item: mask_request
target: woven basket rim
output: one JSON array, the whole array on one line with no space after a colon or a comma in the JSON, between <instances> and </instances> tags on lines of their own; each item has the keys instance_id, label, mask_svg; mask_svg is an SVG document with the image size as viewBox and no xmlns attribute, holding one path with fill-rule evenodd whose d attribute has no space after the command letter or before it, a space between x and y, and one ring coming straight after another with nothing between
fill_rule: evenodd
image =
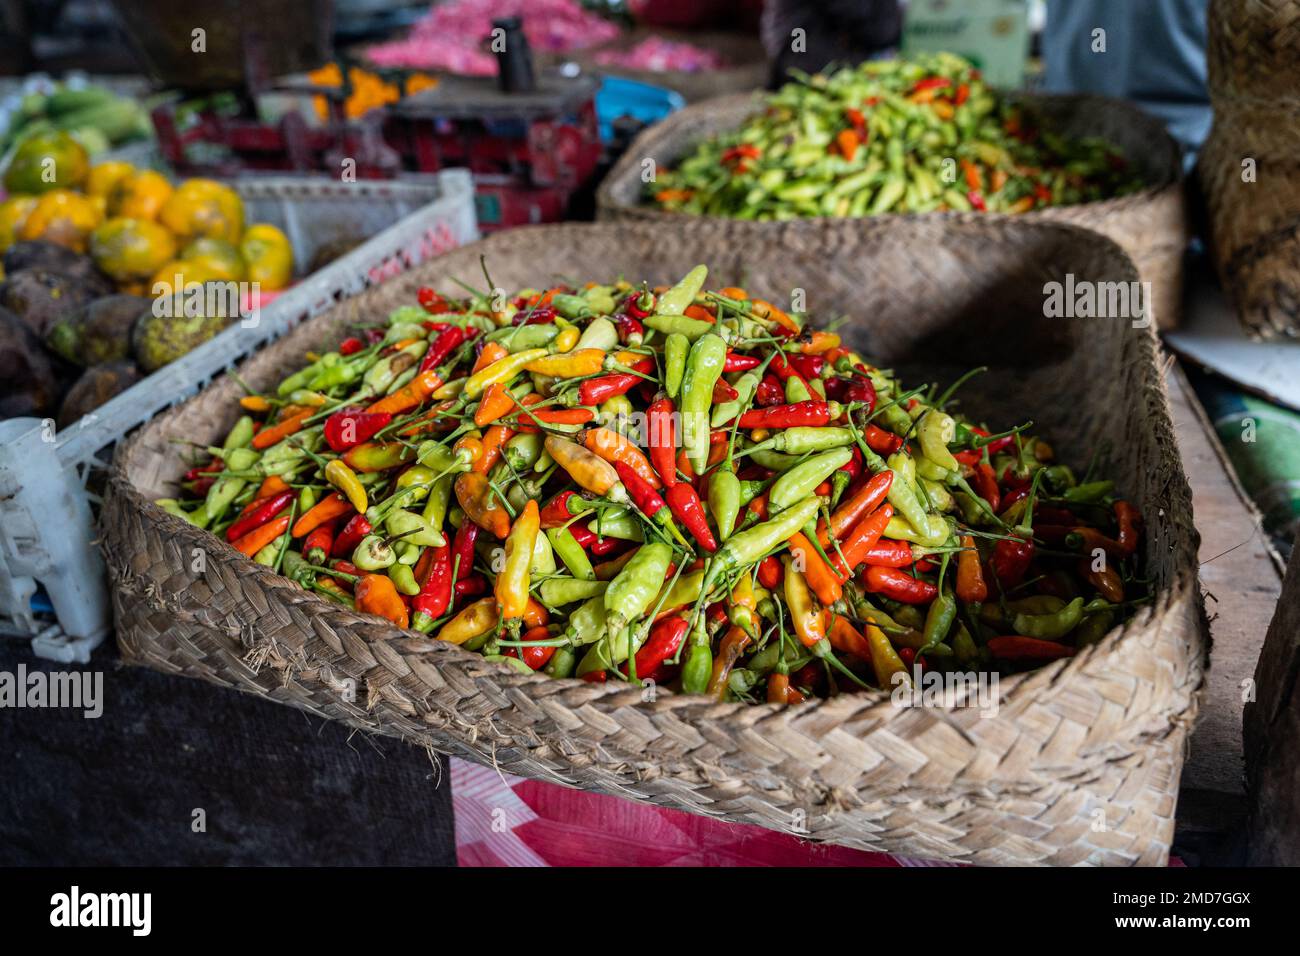
<instances>
[{"instance_id":1,"label":"woven basket rim","mask_svg":"<svg viewBox=\"0 0 1300 956\"><path fill-rule=\"evenodd\" d=\"M1143 206L1184 189L1185 179L1179 146L1161 123L1129 102L1121 99L1086 93L1024 93L1015 93L1012 98L1029 103L1055 104L1082 109L1121 111L1136 123L1146 126L1159 145L1162 173L1141 190L1096 201L1047 207L1023 213L991 212L974 214L989 220L1009 220L1034 222L1057 221L1064 217L1101 219L1137 206ZM757 103L764 94L759 91L714 97L691 104L640 132L601 183L596 194L598 210L616 211L618 215L670 222L714 222L766 226L772 223L709 215L702 216L680 211L659 209L640 202L628 204L613 196L615 186L636 170L640 154L667 138L680 126L707 112L738 111L747 103ZM816 224L834 222L936 217L951 218L968 214L955 211L888 213L853 218L826 216L810 216L781 221ZM669 161L674 162L680 157L672 156Z\"/></svg>"},{"instance_id":2,"label":"woven basket rim","mask_svg":"<svg viewBox=\"0 0 1300 956\"><path fill-rule=\"evenodd\" d=\"M248 559L224 541L159 508L135 487L128 473L129 461L146 430L160 426L219 385L215 381L208 389L165 411L117 446L109 479L112 494L121 496L145 518L160 524L171 536L187 545L204 546L211 562L219 558L240 575L251 575L269 589L281 591L328 622L384 627L394 636L429 644L431 654L453 654L453 660L490 669L492 679L503 689L564 685L584 688L585 705L660 713L666 709L704 716L713 721L739 721L751 726L789 707L781 704L718 703L699 696L664 692L645 702L639 689L620 684L590 684L575 678L554 678L540 674L526 675L509 666L485 661L479 654L435 640L417 631L398 629L382 618L352 611L302 588L287 578ZM1153 602L1097 643L1077 654L1031 671L998 679L998 707L1011 707L1043 686L1068 681L1077 676L1096 658L1122 653L1128 639L1149 638L1148 626L1195 601L1197 582L1194 545L1188 561L1183 561L1170 587L1154 596ZM953 221L995 231L1007 228L1064 233L1079 243L1104 244L1133 282L1139 277L1136 268L1116 242L1082 226L1052 221L1025 222L1022 217L991 218L975 212L953 214ZM888 691L855 692L799 704L799 720L848 710L857 722L898 716ZM490 257L494 248L526 245L533 234L552 233L558 230L615 234L631 228L651 232L656 228L644 223L610 222L527 226L490 236L474 246ZM888 233L891 227L888 217L875 217L858 226ZM1169 716L1172 724L1195 712L1195 695L1187 703ZM970 708L928 707L929 711L952 719ZM1158 351L1155 322L1134 331L1147 336ZM1157 385L1164 394L1163 377Z\"/></svg>"}]
</instances>

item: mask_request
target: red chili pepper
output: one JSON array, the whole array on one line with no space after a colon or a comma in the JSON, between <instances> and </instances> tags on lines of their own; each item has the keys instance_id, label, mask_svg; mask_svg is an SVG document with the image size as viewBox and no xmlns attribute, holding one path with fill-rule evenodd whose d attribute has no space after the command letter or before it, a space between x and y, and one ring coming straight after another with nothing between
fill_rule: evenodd
<instances>
[{"instance_id":1,"label":"red chili pepper","mask_svg":"<svg viewBox=\"0 0 1300 956\"><path fill-rule=\"evenodd\" d=\"M863 576L863 585L869 593L880 593L889 599L909 604L926 604L934 600L938 592L936 586L894 568L878 566L867 566Z\"/></svg>"},{"instance_id":2,"label":"red chili pepper","mask_svg":"<svg viewBox=\"0 0 1300 956\"><path fill-rule=\"evenodd\" d=\"M789 356L789 362L804 379L812 379L821 378L826 365L825 359L822 355L812 354L808 355L798 354Z\"/></svg>"},{"instance_id":3,"label":"red chili pepper","mask_svg":"<svg viewBox=\"0 0 1300 956\"><path fill-rule=\"evenodd\" d=\"M892 454L902 448L903 444L902 438L874 425L868 424L863 430L863 436L866 443L871 450L881 455L887 455Z\"/></svg>"},{"instance_id":4,"label":"red chili pepper","mask_svg":"<svg viewBox=\"0 0 1300 956\"><path fill-rule=\"evenodd\" d=\"M712 402L716 404L732 401L739 397L739 393L736 389L723 379L719 378L715 383L712 394Z\"/></svg>"},{"instance_id":5,"label":"red chili pepper","mask_svg":"<svg viewBox=\"0 0 1300 956\"><path fill-rule=\"evenodd\" d=\"M651 463L666 489L678 483L676 468L676 443L673 419L674 407L671 399L663 398L652 402L647 411L647 420L649 455Z\"/></svg>"},{"instance_id":6,"label":"red chili pepper","mask_svg":"<svg viewBox=\"0 0 1300 956\"><path fill-rule=\"evenodd\" d=\"M219 460L214 460L204 465L193 468L186 472L183 477L183 481L193 481L198 480L205 475L221 471L224 467L224 463Z\"/></svg>"},{"instance_id":7,"label":"red chili pepper","mask_svg":"<svg viewBox=\"0 0 1300 956\"><path fill-rule=\"evenodd\" d=\"M873 566L895 568L905 568L911 566L913 562L911 547L907 542L890 539L880 539L866 554L862 563Z\"/></svg>"},{"instance_id":8,"label":"red chili pepper","mask_svg":"<svg viewBox=\"0 0 1300 956\"><path fill-rule=\"evenodd\" d=\"M535 308L519 310L512 320L512 325L552 324L557 314L555 309L549 305L540 305Z\"/></svg>"},{"instance_id":9,"label":"red chili pepper","mask_svg":"<svg viewBox=\"0 0 1300 956\"><path fill-rule=\"evenodd\" d=\"M654 312L655 300L653 294L646 290L645 291L630 293L622 304L628 315L635 319L642 320Z\"/></svg>"},{"instance_id":10,"label":"red chili pepper","mask_svg":"<svg viewBox=\"0 0 1300 956\"><path fill-rule=\"evenodd\" d=\"M635 658L637 678L644 679L654 674L667 659L674 656L682 645L689 630L689 625L686 619L680 616L672 616L659 621L652 628L649 636L645 643L637 652ZM621 669L626 677L627 669L624 664Z\"/></svg>"},{"instance_id":11,"label":"red chili pepper","mask_svg":"<svg viewBox=\"0 0 1300 956\"><path fill-rule=\"evenodd\" d=\"M616 461L613 466L636 507L649 518L653 518L665 507L665 501L651 485L634 469L622 461Z\"/></svg>"},{"instance_id":12,"label":"red chili pepper","mask_svg":"<svg viewBox=\"0 0 1300 956\"><path fill-rule=\"evenodd\" d=\"M302 550L303 557L311 564L322 566L328 559L334 543L337 520L326 522L320 525L307 535L303 543Z\"/></svg>"},{"instance_id":13,"label":"red chili pepper","mask_svg":"<svg viewBox=\"0 0 1300 956\"><path fill-rule=\"evenodd\" d=\"M640 319L626 312L620 312L613 316L621 344L634 346L640 345L644 338L644 327Z\"/></svg>"},{"instance_id":14,"label":"red chili pepper","mask_svg":"<svg viewBox=\"0 0 1300 956\"><path fill-rule=\"evenodd\" d=\"M457 580L455 589L457 598L473 596L485 593L487 589L487 581L481 574L475 573Z\"/></svg>"},{"instance_id":15,"label":"red chili pepper","mask_svg":"<svg viewBox=\"0 0 1300 956\"><path fill-rule=\"evenodd\" d=\"M779 560L773 555L769 555L758 564L757 576L761 585L768 590L773 590L781 584L783 579L783 569Z\"/></svg>"},{"instance_id":16,"label":"red chili pepper","mask_svg":"<svg viewBox=\"0 0 1300 956\"><path fill-rule=\"evenodd\" d=\"M285 491L270 497L252 510L249 514L235 522L227 529L226 536L229 542L236 541L253 529L260 527L276 517L297 497L296 491Z\"/></svg>"},{"instance_id":17,"label":"red chili pepper","mask_svg":"<svg viewBox=\"0 0 1300 956\"><path fill-rule=\"evenodd\" d=\"M607 682L607 672L604 670L591 671L581 675L580 679L589 683L603 683Z\"/></svg>"},{"instance_id":18,"label":"red chili pepper","mask_svg":"<svg viewBox=\"0 0 1300 956\"><path fill-rule=\"evenodd\" d=\"M347 338L341 342L338 348L339 353L343 356L349 356L361 351L365 348L365 343L359 338L354 336Z\"/></svg>"},{"instance_id":19,"label":"red chili pepper","mask_svg":"<svg viewBox=\"0 0 1300 956\"><path fill-rule=\"evenodd\" d=\"M622 395L644 380L641 376L625 373L615 374L587 380L579 386L579 400L581 404L592 406L598 405L615 396ZM648 374L653 372L655 368L654 358L646 358L629 367L640 373Z\"/></svg>"},{"instance_id":20,"label":"red chili pepper","mask_svg":"<svg viewBox=\"0 0 1300 956\"><path fill-rule=\"evenodd\" d=\"M1019 585L1023 580L1035 553L1034 541L1018 537L1001 539L997 541L990 559L990 570L1005 590Z\"/></svg>"},{"instance_id":21,"label":"red chili pepper","mask_svg":"<svg viewBox=\"0 0 1300 956\"><path fill-rule=\"evenodd\" d=\"M1129 502L1121 499L1115 502L1113 508L1118 527L1117 534L1115 540L1126 557L1136 553L1140 534L1141 516L1137 509Z\"/></svg>"},{"instance_id":22,"label":"red chili pepper","mask_svg":"<svg viewBox=\"0 0 1300 956\"><path fill-rule=\"evenodd\" d=\"M473 563L475 555L475 545L480 528L473 520L464 519L453 540L450 560L453 571L458 582L469 578L472 574ZM458 585L457 594L462 592Z\"/></svg>"},{"instance_id":23,"label":"red chili pepper","mask_svg":"<svg viewBox=\"0 0 1300 956\"><path fill-rule=\"evenodd\" d=\"M556 646L533 646L520 648L509 648L503 656L518 657L534 671L539 670L547 664L556 651ZM526 632L521 640L525 642L545 640L551 637L549 630L544 624Z\"/></svg>"},{"instance_id":24,"label":"red chili pepper","mask_svg":"<svg viewBox=\"0 0 1300 956\"><path fill-rule=\"evenodd\" d=\"M774 375L766 374L755 391L755 404L761 407L783 404L785 400L784 391L779 380Z\"/></svg>"},{"instance_id":25,"label":"red chili pepper","mask_svg":"<svg viewBox=\"0 0 1300 956\"><path fill-rule=\"evenodd\" d=\"M1023 636L1000 636L989 639L986 645L991 655L1002 660L1029 661L1053 660L1074 655L1077 649L1051 641Z\"/></svg>"},{"instance_id":26,"label":"red chili pepper","mask_svg":"<svg viewBox=\"0 0 1300 956\"><path fill-rule=\"evenodd\" d=\"M340 558L351 554L363 538L371 532L371 526L363 514L355 514L346 524L336 538L330 552L332 557Z\"/></svg>"},{"instance_id":27,"label":"red chili pepper","mask_svg":"<svg viewBox=\"0 0 1300 956\"><path fill-rule=\"evenodd\" d=\"M728 351L723 368L723 373L730 373L746 371L755 368L762 363L758 357L739 354L733 351Z\"/></svg>"},{"instance_id":28,"label":"red chili pepper","mask_svg":"<svg viewBox=\"0 0 1300 956\"><path fill-rule=\"evenodd\" d=\"M466 341L466 331L459 327L453 326L440 333L436 339L431 343L420 364L417 372L424 372L433 369L442 364L451 353Z\"/></svg>"},{"instance_id":29,"label":"red chili pepper","mask_svg":"<svg viewBox=\"0 0 1300 956\"><path fill-rule=\"evenodd\" d=\"M806 426L825 426L831 422L831 410L828 402L810 400L748 411L741 416L739 422L739 428L780 428Z\"/></svg>"},{"instance_id":30,"label":"red chili pepper","mask_svg":"<svg viewBox=\"0 0 1300 956\"><path fill-rule=\"evenodd\" d=\"M973 465L972 488L987 501L992 511L996 514L999 509L1001 498L994 471L988 463L981 461Z\"/></svg>"},{"instance_id":31,"label":"red chili pepper","mask_svg":"<svg viewBox=\"0 0 1300 956\"><path fill-rule=\"evenodd\" d=\"M916 658L916 649L909 647L898 648L898 654L900 659L910 672L913 667Z\"/></svg>"},{"instance_id":32,"label":"red chili pepper","mask_svg":"<svg viewBox=\"0 0 1300 956\"><path fill-rule=\"evenodd\" d=\"M413 598L412 609L415 613L425 615L432 620L438 618L448 611L452 596L452 574L451 545L445 544L434 549L432 562L426 580L422 583L420 593Z\"/></svg>"},{"instance_id":33,"label":"red chili pepper","mask_svg":"<svg viewBox=\"0 0 1300 956\"><path fill-rule=\"evenodd\" d=\"M783 382L793 377L807 384L806 378L790 363L787 354L778 350L774 356L769 366L779 380Z\"/></svg>"},{"instance_id":34,"label":"red chili pepper","mask_svg":"<svg viewBox=\"0 0 1300 956\"><path fill-rule=\"evenodd\" d=\"M367 412L359 407L351 407L337 411L326 419L323 430L326 441L332 450L340 452L345 451L364 443L392 422L393 414L385 412Z\"/></svg>"},{"instance_id":35,"label":"red chili pepper","mask_svg":"<svg viewBox=\"0 0 1300 956\"><path fill-rule=\"evenodd\" d=\"M574 514L568 510L568 501L574 496L575 492L571 490L566 490L557 494L546 504L542 508L540 514L540 526L544 529L555 528L567 524Z\"/></svg>"},{"instance_id":36,"label":"red chili pepper","mask_svg":"<svg viewBox=\"0 0 1300 956\"><path fill-rule=\"evenodd\" d=\"M980 192L975 190L970 190L967 194L967 198L973 208L978 211L987 212L987 207L986 203Z\"/></svg>"},{"instance_id":37,"label":"red chili pepper","mask_svg":"<svg viewBox=\"0 0 1300 956\"><path fill-rule=\"evenodd\" d=\"M622 539L611 537L606 537L602 538L593 534L593 539L588 548L591 555L597 557L603 557L611 554L626 543Z\"/></svg>"},{"instance_id":38,"label":"red chili pepper","mask_svg":"<svg viewBox=\"0 0 1300 956\"><path fill-rule=\"evenodd\" d=\"M930 76L919 80L913 85L912 92L914 93L922 90L943 88L952 84L950 78L939 76Z\"/></svg>"},{"instance_id":39,"label":"red chili pepper","mask_svg":"<svg viewBox=\"0 0 1300 956\"><path fill-rule=\"evenodd\" d=\"M962 83L958 85L954 98L954 104L959 106L966 102L969 97L970 91L970 87L968 83Z\"/></svg>"},{"instance_id":40,"label":"red chili pepper","mask_svg":"<svg viewBox=\"0 0 1300 956\"><path fill-rule=\"evenodd\" d=\"M430 287L420 287L417 291L417 301L429 314L437 314L447 311L448 304L447 300Z\"/></svg>"},{"instance_id":41,"label":"red chili pepper","mask_svg":"<svg viewBox=\"0 0 1300 956\"><path fill-rule=\"evenodd\" d=\"M593 544L597 541L597 536L583 524L576 523L568 526L568 530L578 544L583 548L589 550Z\"/></svg>"},{"instance_id":42,"label":"red chili pepper","mask_svg":"<svg viewBox=\"0 0 1300 956\"><path fill-rule=\"evenodd\" d=\"M711 553L715 552L718 546L715 538L708 524L700 498L692 486L684 482L679 482L666 490L665 495L670 511L704 549Z\"/></svg>"}]
</instances>

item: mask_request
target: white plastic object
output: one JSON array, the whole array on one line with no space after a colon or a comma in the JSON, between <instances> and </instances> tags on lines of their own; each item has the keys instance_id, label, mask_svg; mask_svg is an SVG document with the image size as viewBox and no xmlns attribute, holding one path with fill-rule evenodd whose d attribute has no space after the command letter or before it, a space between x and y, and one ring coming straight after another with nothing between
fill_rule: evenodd
<instances>
[{"instance_id":1,"label":"white plastic object","mask_svg":"<svg viewBox=\"0 0 1300 956\"><path fill-rule=\"evenodd\" d=\"M112 446L122 437L163 410L191 396L271 340L337 303L443 252L478 238L473 182L467 170L440 171L432 180L342 182L301 177L252 177L233 184L245 199L246 221L274 223L290 236L297 256L308 262L322 243L340 237L339 221L373 234L365 243L299 282L262 307L255 325L237 322L206 343L139 382L72 425L56 430L51 420L21 418L0 422L0 633L30 638L38 655L66 662L84 662L111 629L111 610L102 560L94 540L95 480L111 459ZM53 617L33 611L31 600L42 584L53 606Z\"/></svg>"}]
</instances>

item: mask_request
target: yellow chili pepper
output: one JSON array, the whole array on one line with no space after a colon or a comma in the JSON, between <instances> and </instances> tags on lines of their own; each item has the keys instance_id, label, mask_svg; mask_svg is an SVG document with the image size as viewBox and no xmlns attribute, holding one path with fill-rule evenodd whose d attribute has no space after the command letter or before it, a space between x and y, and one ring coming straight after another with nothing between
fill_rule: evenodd
<instances>
[{"instance_id":1,"label":"yellow chili pepper","mask_svg":"<svg viewBox=\"0 0 1300 956\"><path fill-rule=\"evenodd\" d=\"M617 471L610 464L580 445L555 435L549 435L545 441L546 451L575 482L585 489L599 495L607 495L619 482ZM616 500L622 500L626 498L626 494L610 496Z\"/></svg>"},{"instance_id":2,"label":"yellow chili pepper","mask_svg":"<svg viewBox=\"0 0 1300 956\"><path fill-rule=\"evenodd\" d=\"M903 676L903 680L909 687L912 682L905 665L884 633L875 624L867 623L865 629L865 636L870 646L872 664L879 685L886 690L894 688L893 675L900 672Z\"/></svg>"},{"instance_id":3,"label":"yellow chili pepper","mask_svg":"<svg viewBox=\"0 0 1300 956\"><path fill-rule=\"evenodd\" d=\"M530 499L514 523L506 540L504 569L497 575L494 592L504 619L509 620L521 617L528 603L531 559L540 527L540 514L536 500Z\"/></svg>"},{"instance_id":4,"label":"yellow chili pepper","mask_svg":"<svg viewBox=\"0 0 1300 956\"><path fill-rule=\"evenodd\" d=\"M563 329L552 342L552 346L557 353L566 353L571 351L577 343L581 333L575 326L570 326Z\"/></svg>"},{"instance_id":5,"label":"yellow chili pepper","mask_svg":"<svg viewBox=\"0 0 1300 956\"><path fill-rule=\"evenodd\" d=\"M248 411L257 412L264 412L269 410L271 406L268 400L264 397L260 395L247 395L240 399L239 403L242 408Z\"/></svg>"},{"instance_id":6,"label":"yellow chili pepper","mask_svg":"<svg viewBox=\"0 0 1300 956\"><path fill-rule=\"evenodd\" d=\"M746 571L737 580L731 592L731 600L727 610L730 623L741 628L752 637L757 637L757 622L756 611L758 602L754 591L751 572Z\"/></svg>"},{"instance_id":7,"label":"yellow chili pepper","mask_svg":"<svg viewBox=\"0 0 1300 956\"><path fill-rule=\"evenodd\" d=\"M549 355L531 362L524 367L526 371L562 378L569 378L594 375L603 369L605 360L605 352L599 349L582 349L572 352Z\"/></svg>"},{"instance_id":8,"label":"yellow chili pepper","mask_svg":"<svg viewBox=\"0 0 1300 956\"><path fill-rule=\"evenodd\" d=\"M812 647L824 639L826 630L824 612L816 604L803 573L796 570L793 558L788 555L783 559L784 569L784 594L791 618L793 628L802 643L807 647Z\"/></svg>"},{"instance_id":9,"label":"yellow chili pepper","mask_svg":"<svg viewBox=\"0 0 1300 956\"><path fill-rule=\"evenodd\" d=\"M495 627L499 618L497 598L493 596L482 599L466 607L442 627L434 639L460 645Z\"/></svg>"},{"instance_id":10,"label":"yellow chili pepper","mask_svg":"<svg viewBox=\"0 0 1300 956\"><path fill-rule=\"evenodd\" d=\"M324 470L325 479L343 494L359 514L364 514L368 507L368 499L366 490L353 470L339 458L329 461Z\"/></svg>"},{"instance_id":11,"label":"yellow chili pepper","mask_svg":"<svg viewBox=\"0 0 1300 956\"><path fill-rule=\"evenodd\" d=\"M475 373L467 380L461 393L466 398L472 400L478 397L487 386L499 381L507 381L522 371L529 364L548 355L546 348L524 350L507 356ZM435 397L442 398L441 394L435 393Z\"/></svg>"}]
</instances>

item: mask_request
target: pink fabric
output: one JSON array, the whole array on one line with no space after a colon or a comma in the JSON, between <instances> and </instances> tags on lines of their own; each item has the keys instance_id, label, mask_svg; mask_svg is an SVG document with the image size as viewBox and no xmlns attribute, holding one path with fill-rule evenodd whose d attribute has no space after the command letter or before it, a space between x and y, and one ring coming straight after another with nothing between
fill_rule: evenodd
<instances>
[{"instance_id":1,"label":"pink fabric","mask_svg":"<svg viewBox=\"0 0 1300 956\"><path fill-rule=\"evenodd\" d=\"M601 45L616 38L620 31L615 24L583 9L575 0L452 0L431 8L406 37L370 47L365 54L378 66L439 70L465 75L496 75L495 56L483 46L490 35L494 17L522 16L524 33L534 51L561 52Z\"/></svg>"},{"instance_id":2,"label":"pink fabric","mask_svg":"<svg viewBox=\"0 0 1300 956\"><path fill-rule=\"evenodd\" d=\"M852 866L886 867L941 864L915 863L892 856L806 842L758 826L722 822L702 816L505 775L493 769L453 758L450 762L458 862L465 866Z\"/></svg>"}]
</instances>

